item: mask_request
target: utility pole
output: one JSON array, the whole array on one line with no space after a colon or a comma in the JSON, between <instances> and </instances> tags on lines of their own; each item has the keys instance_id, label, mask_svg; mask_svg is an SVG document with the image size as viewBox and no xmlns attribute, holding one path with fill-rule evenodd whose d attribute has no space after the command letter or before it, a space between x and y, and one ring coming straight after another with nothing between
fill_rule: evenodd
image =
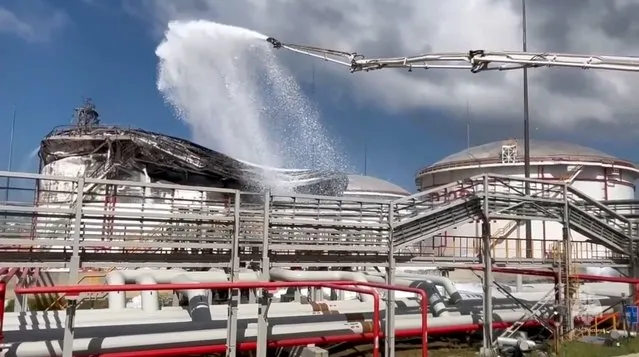
<instances>
[{"instance_id":1,"label":"utility pole","mask_svg":"<svg viewBox=\"0 0 639 357\"><path fill-rule=\"evenodd\" d=\"M367 138L365 138L364 149L364 176L368 175L367 174L367 169L368 155L368 151Z\"/></svg>"},{"instance_id":2,"label":"utility pole","mask_svg":"<svg viewBox=\"0 0 639 357\"><path fill-rule=\"evenodd\" d=\"M9 149L8 154L8 171L12 171L12 163L14 143L14 139L16 119L16 108L14 104L13 108L13 112L11 125L10 132ZM10 182L10 177L6 178L5 202L9 202Z\"/></svg>"},{"instance_id":3,"label":"utility pole","mask_svg":"<svg viewBox=\"0 0 639 357\"><path fill-rule=\"evenodd\" d=\"M524 116L524 170L525 178L530 178L531 171L530 164L530 136L529 113L528 72L528 69L525 65L523 68L523 94ZM527 220L525 224L526 254L526 258L533 258L532 225L531 221ZM523 52L527 52L527 29L526 6L526 0L522 0L522 48ZM525 182L525 192L526 196L530 196L530 186L529 182Z\"/></svg>"}]
</instances>

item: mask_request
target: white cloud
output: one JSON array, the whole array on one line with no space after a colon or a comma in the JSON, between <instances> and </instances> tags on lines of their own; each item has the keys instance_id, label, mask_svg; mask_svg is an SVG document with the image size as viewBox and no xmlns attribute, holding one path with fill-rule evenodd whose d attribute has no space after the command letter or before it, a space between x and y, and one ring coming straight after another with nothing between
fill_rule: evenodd
<instances>
[{"instance_id":1,"label":"white cloud","mask_svg":"<svg viewBox=\"0 0 639 357\"><path fill-rule=\"evenodd\" d=\"M17 10L11 10L5 7L0 6L0 33L6 33L15 35L31 42L40 42L50 40L54 35L68 24L69 19L67 15L64 11L52 7L41 1L29 1L28 6L23 6Z\"/></svg>"},{"instance_id":2,"label":"white cloud","mask_svg":"<svg viewBox=\"0 0 639 357\"><path fill-rule=\"evenodd\" d=\"M153 19L157 30L165 27L168 20L203 18L229 24L243 26L275 37L283 41L359 52L369 57L410 55L426 52L464 51L472 49L503 50L521 50L521 31L520 0L370 0L366 1L356 0L231 0L160 1L146 0L136 9ZM478 74L434 70L411 72L396 70L350 74L345 67L320 65L321 70L355 94L357 100L397 113L424 108L462 113L469 97L476 119L502 121L522 116L521 71ZM528 50L594 54L631 55L639 53L639 2L631 0L528 0ZM536 69L531 71L531 111L536 122L567 129L587 120L618 124L638 122L639 102L635 98L635 88L639 88L639 74L604 71L584 71L573 69ZM294 58L293 66L311 62L311 58Z\"/></svg>"}]
</instances>

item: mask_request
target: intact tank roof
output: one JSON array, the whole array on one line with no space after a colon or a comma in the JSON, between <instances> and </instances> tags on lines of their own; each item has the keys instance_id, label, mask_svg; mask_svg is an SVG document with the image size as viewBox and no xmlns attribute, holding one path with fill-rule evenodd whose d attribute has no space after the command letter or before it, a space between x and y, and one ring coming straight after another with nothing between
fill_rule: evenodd
<instances>
[{"instance_id":1,"label":"intact tank roof","mask_svg":"<svg viewBox=\"0 0 639 357\"><path fill-rule=\"evenodd\" d=\"M356 175L348 175L348 184L345 192L359 192L382 193L407 196L411 193L403 188L395 184L372 176Z\"/></svg>"},{"instance_id":2,"label":"intact tank roof","mask_svg":"<svg viewBox=\"0 0 639 357\"><path fill-rule=\"evenodd\" d=\"M535 140L530 140L530 152L531 162L548 161L559 161L603 163L636 168L634 163L624 160L595 149L576 144L555 141ZM521 139L512 139L510 140L496 141L481 145L472 147L454 154L447 156L441 160L419 171L418 176L431 172L440 170L451 169L455 167L491 164L498 164L502 162L502 147L506 145L515 145L517 152L515 164L523 164L524 160L524 141Z\"/></svg>"}]
</instances>

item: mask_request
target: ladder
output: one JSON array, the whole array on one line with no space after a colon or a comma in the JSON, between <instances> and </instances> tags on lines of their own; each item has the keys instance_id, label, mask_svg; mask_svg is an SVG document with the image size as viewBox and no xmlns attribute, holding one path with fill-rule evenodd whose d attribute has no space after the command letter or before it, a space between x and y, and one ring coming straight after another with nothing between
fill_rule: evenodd
<instances>
[{"instance_id":1,"label":"ladder","mask_svg":"<svg viewBox=\"0 0 639 357\"><path fill-rule=\"evenodd\" d=\"M527 304L517 299L499 284L494 282L496 287L503 293L515 301L527 311L523 315L503 332L499 337L502 338L510 338L531 318L540 323L540 325L552 333L554 333L554 326L548 323L549 313L548 309L551 302L554 301L554 296L555 290L554 288L550 290L530 308Z\"/></svg>"},{"instance_id":2,"label":"ladder","mask_svg":"<svg viewBox=\"0 0 639 357\"><path fill-rule=\"evenodd\" d=\"M539 323L543 327L551 333L554 334L555 330L554 326L548 322L549 318L552 313L552 307L554 303L556 287L550 290L530 308L528 303L517 298L509 292L506 288L496 281L493 281L494 286L503 294L527 311L523 315L503 332L498 338L511 338L521 327L525 325L528 320L533 319ZM483 277L476 272L472 272L481 280L483 285ZM497 339L495 339L494 344L497 344Z\"/></svg>"}]
</instances>

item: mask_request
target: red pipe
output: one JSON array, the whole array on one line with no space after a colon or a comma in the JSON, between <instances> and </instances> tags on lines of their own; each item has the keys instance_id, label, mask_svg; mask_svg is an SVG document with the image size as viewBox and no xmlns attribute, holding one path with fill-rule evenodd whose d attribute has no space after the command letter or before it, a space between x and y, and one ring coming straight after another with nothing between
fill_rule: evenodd
<instances>
[{"instance_id":1,"label":"red pipe","mask_svg":"<svg viewBox=\"0 0 639 357\"><path fill-rule=\"evenodd\" d=\"M356 285L389 290L394 290L414 293L419 295L421 299L421 324L422 352L422 357L428 357L428 349L427 345L428 337L428 331L427 327L428 323L428 297L426 292L423 289L395 285L391 285L379 283L363 282L358 282Z\"/></svg>"},{"instance_id":2,"label":"red pipe","mask_svg":"<svg viewBox=\"0 0 639 357\"><path fill-rule=\"evenodd\" d=\"M325 284L323 287L338 290L349 290L363 294L373 295L373 342L373 357L379 357L379 341L381 333L380 330L381 320L380 311L379 294L376 290L370 289L366 289L359 287L350 286L346 286L349 289L345 289L345 285L339 284ZM365 330L365 326L363 324L363 330Z\"/></svg>"},{"instance_id":3,"label":"red pipe","mask_svg":"<svg viewBox=\"0 0 639 357\"><path fill-rule=\"evenodd\" d=\"M223 353L227 350L225 345L213 345L209 346L199 346L181 347L139 351L106 353L87 356L90 357L179 357L187 355L199 355L215 353ZM358 342L372 339L369 332L363 334L357 334L301 338L277 340L268 342L268 347L271 348L301 346L312 344L319 345L344 342ZM468 324L464 325L435 327L430 327L426 330L432 335L475 332L482 329L482 324ZM422 334L422 328L414 329L399 330L394 333L396 337L406 338L417 337ZM239 351L255 350L257 346L257 342L243 342L237 345ZM513 323L501 322L495 322L492 327L496 329L501 329L509 327ZM539 322L535 321L529 321L524 324L525 327L536 327L540 326ZM384 337L383 332L380 336Z\"/></svg>"},{"instance_id":4,"label":"red pipe","mask_svg":"<svg viewBox=\"0 0 639 357\"><path fill-rule=\"evenodd\" d=\"M316 281L294 282L279 282L234 282L200 283L162 284L143 285L139 284L115 285L92 285L17 287L13 290L18 294L46 294L53 293L71 295L79 295L80 293L97 292L126 291L175 290L210 289L249 289L254 288L258 289L273 288L301 287L332 288L364 294L372 295L374 300L373 323L373 336L374 344L373 357L379 357L379 345L380 327L381 321L379 307L379 294L374 290L353 286L359 284L356 282L349 282L345 286L343 281Z\"/></svg>"}]
</instances>

